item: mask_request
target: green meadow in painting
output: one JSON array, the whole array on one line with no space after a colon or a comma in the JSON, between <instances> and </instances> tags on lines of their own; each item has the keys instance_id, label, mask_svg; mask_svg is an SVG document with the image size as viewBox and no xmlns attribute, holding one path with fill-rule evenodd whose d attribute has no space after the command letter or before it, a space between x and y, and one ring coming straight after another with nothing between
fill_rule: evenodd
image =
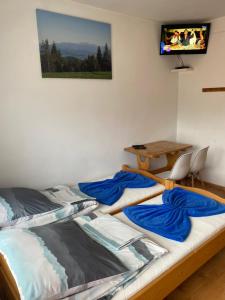
<instances>
[{"instance_id":1,"label":"green meadow in painting","mask_svg":"<svg viewBox=\"0 0 225 300\"><path fill-rule=\"evenodd\" d=\"M71 78L94 79L112 79L111 46L111 25L109 24L65 15L37 9L37 19L39 43L42 77L45 78Z\"/></svg>"}]
</instances>

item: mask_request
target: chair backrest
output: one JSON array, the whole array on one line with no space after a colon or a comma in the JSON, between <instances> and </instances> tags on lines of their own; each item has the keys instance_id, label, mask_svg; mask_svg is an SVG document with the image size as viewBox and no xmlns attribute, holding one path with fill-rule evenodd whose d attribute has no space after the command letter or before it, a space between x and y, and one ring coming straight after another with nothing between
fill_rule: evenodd
<instances>
[{"instance_id":1,"label":"chair backrest","mask_svg":"<svg viewBox=\"0 0 225 300\"><path fill-rule=\"evenodd\" d=\"M190 168L190 164L191 160L192 152L188 152L190 153L186 153L180 156L175 163L171 171L170 175L168 179L174 180L174 181L178 180L182 180L183 179L188 175Z\"/></svg>"},{"instance_id":2,"label":"chair backrest","mask_svg":"<svg viewBox=\"0 0 225 300\"><path fill-rule=\"evenodd\" d=\"M208 153L209 146L204 148L203 148L199 150L198 151L195 156L191 164L190 171L190 173L195 174L199 172L204 168L207 156L207 151Z\"/></svg>"}]
</instances>

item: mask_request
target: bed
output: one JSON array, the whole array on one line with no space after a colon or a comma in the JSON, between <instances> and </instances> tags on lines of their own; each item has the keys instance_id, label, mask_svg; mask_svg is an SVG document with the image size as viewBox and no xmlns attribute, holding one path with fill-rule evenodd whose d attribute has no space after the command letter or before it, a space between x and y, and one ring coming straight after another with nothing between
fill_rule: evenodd
<instances>
[{"instance_id":1,"label":"bed","mask_svg":"<svg viewBox=\"0 0 225 300\"><path fill-rule=\"evenodd\" d=\"M224 214L215 216L202 218L196 218L193 223L192 233L186 242L182 244L172 241L166 239L150 232L145 232L151 239L170 251L165 257L155 262L151 269L144 272L139 278L117 294L113 299L118 300L125 299L129 299L133 300L138 299L142 300L149 299L159 300L164 298L173 290L213 256L225 247L225 219ZM0 254L0 269L1 283L0 288L3 299L20 299L17 287L13 277L4 258ZM211 193L195 188L181 187L187 189L214 199L225 204L225 200ZM113 215L132 227L137 228L137 226L130 222L123 213ZM152 204L161 202L161 196L157 196L147 201ZM139 226L138 231L144 231ZM204 232L207 225L207 233ZM175 246L178 250L174 251Z\"/></svg>"},{"instance_id":2,"label":"bed","mask_svg":"<svg viewBox=\"0 0 225 300\"><path fill-rule=\"evenodd\" d=\"M150 199L162 193L165 189L166 183L168 186L168 181L167 181L156 176L150 173L145 171L141 171L137 169L131 168L126 165L123 165L121 170L134 173L138 173L144 176L154 180L157 182L154 186L146 188L131 188L125 189L125 190L122 196L117 202L110 206L101 204L100 203L96 210L101 213L104 213L115 214L123 209L122 208L132 205L135 205L141 203L146 200ZM99 181L102 180L108 179L114 177L112 176L114 175L99 179Z\"/></svg>"},{"instance_id":3,"label":"bed","mask_svg":"<svg viewBox=\"0 0 225 300\"><path fill-rule=\"evenodd\" d=\"M152 240L166 248L169 252L166 256L157 261L152 267L144 273L134 282L126 288L119 292L114 298L116 300L128 299L132 300L141 299L139 300L150 299L158 300L163 299L179 285L199 268L212 257L225 247L225 214L217 215L209 217L192 218L192 230L190 235L186 241L182 243L170 240L141 228L133 223L122 212L115 215L120 220L134 228L146 234ZM222 203L225 203L225 199L219 197L206 191L194 188L183 187L182 188L187 189L214 199ZM161 195L142 203L157 204L162 204L162 197Z\"/></svg>"}]
</instances>

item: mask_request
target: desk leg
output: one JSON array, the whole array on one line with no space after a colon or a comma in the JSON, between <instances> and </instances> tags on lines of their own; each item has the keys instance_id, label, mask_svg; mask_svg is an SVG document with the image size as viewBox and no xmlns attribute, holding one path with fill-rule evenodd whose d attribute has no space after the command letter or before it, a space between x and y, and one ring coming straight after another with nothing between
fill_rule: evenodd
<instances>
[{"instance_id":1,"label":"desk leg","mask_svg":"<svg viewBox=\"0 0 225 300\"><path fill-rule=\"evenodd\" d=\"M167 164L166 168L168 168L168 170L171 170L173 167L176 161L179 157L181 154L180 152L171 152L173 153L169 153L165 156L167 156Z\"/></svg>"},{"instance_id":2,"label":"desk leg","mask_svg":"<svg viewBox=\"0 0 225 300\"><path fill-rule=\"evenodd\" d=\"M137 155L137 160L138 168L144 170L148 170L149 172L150 166L150 158L144 157L140 155Z\"/></svg>"}]
</instances>

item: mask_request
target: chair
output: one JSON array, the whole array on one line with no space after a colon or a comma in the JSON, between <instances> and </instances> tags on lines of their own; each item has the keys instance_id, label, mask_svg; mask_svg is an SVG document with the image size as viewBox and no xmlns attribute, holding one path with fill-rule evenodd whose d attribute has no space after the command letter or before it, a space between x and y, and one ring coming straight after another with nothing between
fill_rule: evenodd
<instances>
[{"instance_id":1,"label":"chair","mask_svg":"<svg viewBox=\"0 0 225 300\"><path fill-rule=\"evenodd\" d=\"M200 171L204 168L207 156L207 151L208 153L209 146L198 150L191 163L189 174L189 175L191 178L192 183L192 187L194 186L194 182L197 177L201 182L202 186L203 184L203 182L200 177Z\"/></svg>"},{"instance_id":2,"label":"chair","mask_svg":"<svg viewBox=\"0 0 225 300\"><path fill-rule=\"evenodd\" d=\"M161 178L170 180L175 181L184 179L188 174L190 170L190 164L191 160L192 152L188 152L190 153L186 153L180 156L175 163L171 171L169 171L157 174L155 175Z\"/></svg>"}]
</instances>

